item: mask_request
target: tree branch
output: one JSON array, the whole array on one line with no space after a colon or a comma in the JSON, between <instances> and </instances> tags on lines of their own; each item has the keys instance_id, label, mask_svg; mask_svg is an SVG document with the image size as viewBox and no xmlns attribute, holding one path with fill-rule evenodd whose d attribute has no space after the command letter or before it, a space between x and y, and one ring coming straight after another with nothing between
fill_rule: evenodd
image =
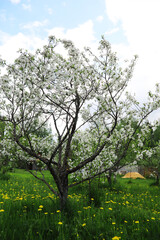
<instances>
[{"instance_id":1,"label":"tree branch","mask_svg":"<svg viewBox=\"0 0 160 240\"><path fill-rule=\"evenodd\" d=\"M58 192L55 191L51 186L45 179L43 174L41 173L43 176L43 178L41 178L39 177L29 170L27 171L31 174L37 179L41 181L46 184L49 189L57 196L59 196Z\"/></svg>"}]
</instances>

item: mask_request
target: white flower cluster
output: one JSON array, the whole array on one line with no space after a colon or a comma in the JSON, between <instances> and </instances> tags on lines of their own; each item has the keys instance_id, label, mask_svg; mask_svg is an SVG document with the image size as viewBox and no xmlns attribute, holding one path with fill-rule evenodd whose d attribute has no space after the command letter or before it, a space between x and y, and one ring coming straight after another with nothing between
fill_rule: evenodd
<instances>
[{"instance_id":1,"label":"white flower cluster","mask_svg":"<svg viewBox=\"0 0 160 240\"><path fill-rule=\"evenodd\" d=\"M70 170L82 163L82 169L78 168L77 177L79 173L83 178L90 175L93 175L117 164L118 165L122 160L127 162L132 161L136 154L141 158L143 157L142 149L145 138L148 132L148 128L143 122L151 112L160 106L160 92L158 84L155 94L149 92L149 103L145 104L142 107L135 98L128 93L125 94L127 85L132 76L137 56L134 57L129 64L125 62L123 66L119 66L119 61L115 53L112 52L110 44L102 37L99 47L97 56L88 48L82 52L77 49L71 41L63 40L58 40L53 36L49 38L49 43L42 50L38 49L34 55L20 49L20 55L12 65L7 65L4 61L0 60L0 65L6 68L7 73L0 77L0 114L4 116L11 126L10 137L18 146L16 145L20 154L24 151L26 155L25 159L29 156L30 152L34 153L41 152L49 159L56 160L55 167L58 172L57 163L63 164L67 159ZM37 133L43 126L48 121L52 122L53 131L58 140L53 141L51 136L40 137ZM56 50L58 45L65 49L65 56L60 55ZM34 128L38 120L42 118L42 124L38 123L38 127ZM151 151L147 150L145 154L151 157ZM132 126L135 119L138 127ZM31 149L26 153L25 147ZM129 154L125 157L128 150Z\"/></svg>"}]
</instances>

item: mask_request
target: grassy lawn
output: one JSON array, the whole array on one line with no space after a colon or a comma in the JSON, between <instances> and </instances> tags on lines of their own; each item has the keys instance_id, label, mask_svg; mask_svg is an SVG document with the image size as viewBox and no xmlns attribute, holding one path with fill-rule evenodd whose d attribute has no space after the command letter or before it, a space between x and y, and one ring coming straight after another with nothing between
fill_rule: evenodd
<instances>
[{"instance_id":1,"label":"grassy lawn","mask_svg":"<svg viewBox=\"0 0 160 240\"><path fill-rule=\"evenodd\" d=\"M143 240L160 239L160 187L150 185L154 180L142 180L138 179L130 181L127 179L121 179L119 176L116 183L111 189L106 182L95 180L92 182L90 191L87 183L78 186L71 189L69 193L67 210L63 213L59 210L59 199L53 195L45 185L37 180L27 172L22 170L16 170L7 181L0 180L0 239L5 240L27 240L33 240L40 239L44 240L53 239L66 240L73 239L78 239L91 240L96 239L115 240L119 239L124 240ZM52 179L47 171L45 171L45 176L52 184Z\"/></svg>"}]
</instances>

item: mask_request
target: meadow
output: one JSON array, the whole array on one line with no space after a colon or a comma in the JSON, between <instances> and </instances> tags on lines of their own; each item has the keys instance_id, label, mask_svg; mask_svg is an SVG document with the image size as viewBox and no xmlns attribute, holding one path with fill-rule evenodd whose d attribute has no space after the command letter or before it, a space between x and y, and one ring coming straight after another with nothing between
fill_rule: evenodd
<instances>
[{"instance_id":1,"label":"meadow","mask_svg":"<svg viewBox=\"0 0 160 240\"><path fill-rule=\"evenodd\" d=\"M113 184L111 189L108 185L107 179L101 178L101 180L95 179L91 184L91 189L87 183L71 188L69 192L67 208L65 212L61 212L59 208L59 199L51 193L49 189L42 183L37 180L30 174L23 170L17 170L11 174L9 180L0 180L0 240L46 240L50 239L63 240L78 239L91 240L95 239L100 240L143 240L160 239L160 186L150 186L155 181L150 179L143 180L139 179L134 180L122 179L118 177L116 183ZM45 176L52 184L52 179L47 171L45 171Z\"/></svg>"}]
</instances>

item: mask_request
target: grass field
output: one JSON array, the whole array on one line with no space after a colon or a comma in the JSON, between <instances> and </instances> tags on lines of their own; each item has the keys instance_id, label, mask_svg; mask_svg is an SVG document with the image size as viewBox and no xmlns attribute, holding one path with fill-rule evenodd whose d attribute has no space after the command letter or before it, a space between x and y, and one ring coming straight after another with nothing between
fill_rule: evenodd
<instances>
[{"instance_id":1,"label":"grass field","mask_svg":"<svg viewBox=\"0 0 160 240\"><path fill-rule=\"evenodd\" d=\"M111 190L106 182L102 182L103 178L100 183L96 179L92 183L90 193L89 188L87 183L78 186L71 189L69 193L67 210L63 213L59 210L59 199L52 194L47 187L37 180L27 172L17 169L15 173L11 173L11 177L8 181L0 180L0 240L35 240L39 239L43 240L54 239L62 240L77 239L91 240L95 239L116 240L120 239L123 240L145 240L160 239L160 187L156 186L149 186L154 180L142 180L138 179L130 181L119 177ZM45 174L48 181L52 182L52 179L46 170Z\"/></svg>"}]
</instances>

